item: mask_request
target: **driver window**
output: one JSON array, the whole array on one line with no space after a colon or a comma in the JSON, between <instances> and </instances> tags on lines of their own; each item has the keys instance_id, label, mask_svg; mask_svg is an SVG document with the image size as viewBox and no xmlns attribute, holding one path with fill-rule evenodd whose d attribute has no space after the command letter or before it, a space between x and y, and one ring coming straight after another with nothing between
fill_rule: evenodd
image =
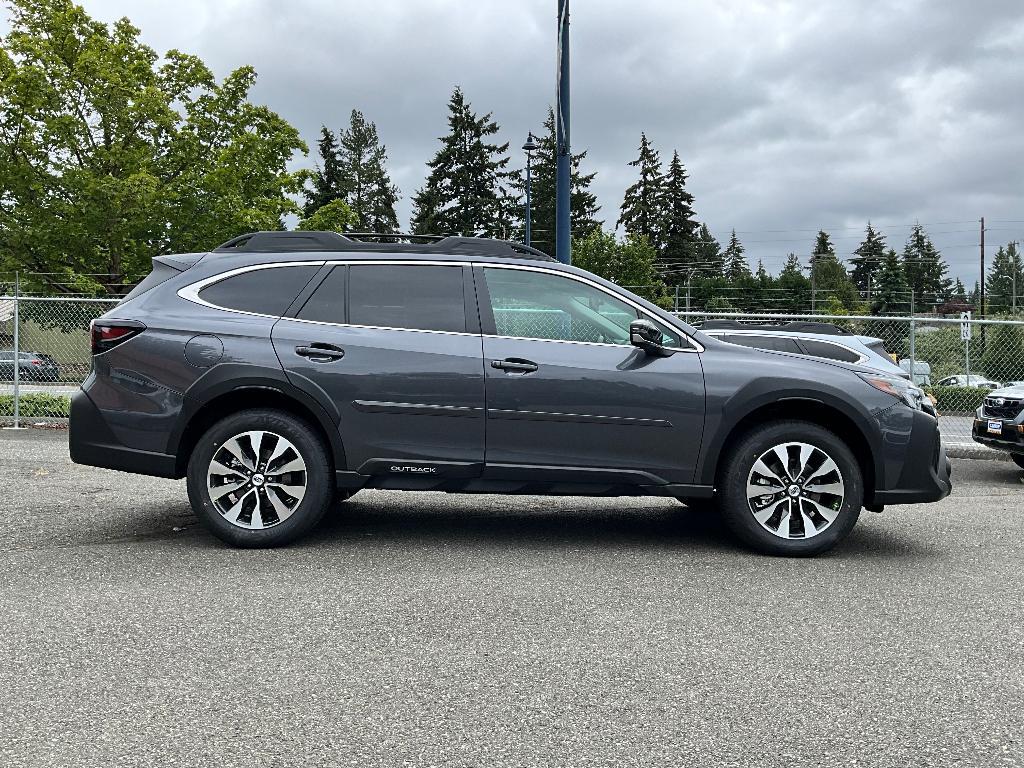
<instances>
[{"instance_id":1,"label":"driver window","mask_svg":"<svg viewBox=\"0 0 1024 768\"><path fill-rule=\"evenodd\" d=\"M638 315L634 308L604 292L579 281L545 273L511 269L485 268L484 272L497 334L503 336L625 345L629 344L629 325Z\"/></svg>"}]
</instances>

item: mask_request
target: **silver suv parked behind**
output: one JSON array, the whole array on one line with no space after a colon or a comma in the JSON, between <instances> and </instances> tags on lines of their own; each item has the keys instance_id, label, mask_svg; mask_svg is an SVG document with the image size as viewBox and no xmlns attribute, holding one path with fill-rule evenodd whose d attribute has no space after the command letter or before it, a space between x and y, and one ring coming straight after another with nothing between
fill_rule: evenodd
<instances>
[{"instance_id":1,"label":"silver suv parked behind","mask_svg":"<svg viewBox=\"0 0 1024 768\"><path fill-rule=\"evenodd\" d=\"M214 534L238 546L270 546L294 540L316 525L332 500L365 488L532 494L656 495L713 502L738 538L763 552L803 556L825 551L849 534L863 507L933 501L950 493L950 467L941 445L936 419L919 408L905 379L845 363L722 343L608 281L517 244L456 236L416 243L361 242L332 233L257 233L232 240L212 252L156 258L153 272L122 303L92 324L93 370L72 403L70 446L74 461L149 475L186 478L191 505Z\"/></svg>"}]
</instances>

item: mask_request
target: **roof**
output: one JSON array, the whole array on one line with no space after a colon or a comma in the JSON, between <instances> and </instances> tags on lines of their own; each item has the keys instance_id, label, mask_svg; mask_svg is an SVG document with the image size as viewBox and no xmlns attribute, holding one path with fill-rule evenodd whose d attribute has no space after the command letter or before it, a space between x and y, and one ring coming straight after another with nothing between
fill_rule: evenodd
<instances>
[{"instance_id":1,"label":"roof","mask_svg":"<svg viewBox=\"0 0 1024 768\"><path fill-rule=\"evenodd\" d=\"M245 234L228 241L214 249L212 253L265 252L377 252L517 258L552 262L556 260L539 250L510 241L486 238L451 236L446 237L413 235L393 233L339 233L323 231L263 231Z\"/></svg>"},{"instance_id":2,"label":"roof","mask_svg":"<svg viewBox=\"0 0 1024 768\"><path fill-rule=\"evenodd\" d=\"M855 336L852 332L835 325L821 322L803 321L795 321L784 323L755 323L732 320L709 320L698 326L703 331L715 330L760 331L798 333L810 333L833 336Z\"/></svg>"}]
</instances>

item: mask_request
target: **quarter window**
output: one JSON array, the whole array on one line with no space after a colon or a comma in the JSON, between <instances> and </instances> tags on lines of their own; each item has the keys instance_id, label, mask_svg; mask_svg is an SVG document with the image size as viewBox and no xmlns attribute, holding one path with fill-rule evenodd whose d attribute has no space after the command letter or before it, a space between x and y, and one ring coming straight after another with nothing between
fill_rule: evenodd
<instances>
[{"instance_id":1,"label":"quarter window","mask_svg":"<svg viewBox=\"0 0 1024 768\"><path fill-rule=\"evenodd\" d=\"M466 321L463 268L458 266L408 265L391 264L387 265L353 265L349 271L349 320L351 324L405 329L453 332L467 332Z\"/></svg>"},{"instance_id":2,"label":"quarter window","mask_svg":"<svg viewBox=\"0 0 1024 768\"><path fill-rule=\"evenodd\" d=\"M201 299L219 307L264 315L281 316L297 295L320 267L304 266L285 266L251 270L219 281L201 290L198 295Z\"/></svg>"}]
</instances>

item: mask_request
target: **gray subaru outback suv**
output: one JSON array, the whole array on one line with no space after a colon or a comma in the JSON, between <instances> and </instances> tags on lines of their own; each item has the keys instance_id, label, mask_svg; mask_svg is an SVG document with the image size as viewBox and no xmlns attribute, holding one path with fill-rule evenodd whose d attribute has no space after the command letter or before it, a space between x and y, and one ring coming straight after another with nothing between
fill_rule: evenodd
<instances>
[{"instance_id":1,"label":"gray subaru outback suv","mask_svg":"<svg viewBox=\"0 0 1024 768\"><path fill-rule=\"evenodd\" d=\"M113 310L92 323L93 369L71 405L70 455L75 462L154 476L185 479L194 511L217 537L242 547L274 546L293 540L313 529L332 503L364 488L527 494L656 495L716 508L739 539L762 552L805 556L828 550L849 533L863 508L938 500L950 493L950 472L935 418L919 409L904 379L798 354L742 347L712 338L614 284L519 245L500 241L455 237L417 242L367 242L324 231L246 234L208 253L158 257L151 274Z\"/></svg>"}]
</instances>

